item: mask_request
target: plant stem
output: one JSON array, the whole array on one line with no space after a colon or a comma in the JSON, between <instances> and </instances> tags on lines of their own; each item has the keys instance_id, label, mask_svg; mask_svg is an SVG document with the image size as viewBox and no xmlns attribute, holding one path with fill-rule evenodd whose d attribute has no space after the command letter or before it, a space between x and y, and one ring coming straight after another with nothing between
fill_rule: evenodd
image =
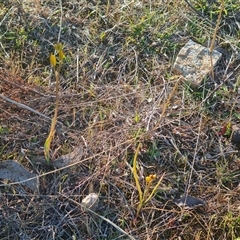
<instances>
[{"instance_id":1,"label":"plant stem","mask_svg":"<svg viewBox=\"0 0 240 240\"><path fill-rule=\"evenodd\" d=\"M138 214L142 206L143 202L143 195L140 185L137 172L137 159L139 152L141 144L139 143L136 150L134 157L133 164L133 173L136 184L137 189L139 194L139 203L137 209L137 214Z\"/></svg>"}]
</instances>

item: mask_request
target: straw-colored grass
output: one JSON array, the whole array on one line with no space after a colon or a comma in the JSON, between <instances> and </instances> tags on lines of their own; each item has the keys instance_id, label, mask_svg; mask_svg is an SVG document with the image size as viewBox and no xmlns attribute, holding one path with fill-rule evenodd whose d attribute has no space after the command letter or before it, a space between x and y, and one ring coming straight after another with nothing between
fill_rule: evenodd
<instances>
[{"instance_id":1,"label":"straw-colored grass","mask_svg":"<svg viewBox=\"0 0 240 240\"><path fill-rule=\"evenodd\" d=\"M32 0L26 1L0 1L0 155L2 161L13 159L39 175L40 189L35 194L17 185L6 186L6 180L2 179L0 186L0 239L139 239L143 240L164 239L236 239L240 236L239 199L239 146L232 143L229 134L225 134L226 126L236 127L239 123L239 24L239 7L232 1L225 1L225 9L216 36L221 48L227 51L214 71L214 79L209 78L199 91L192 91L172 71L173 62L180 48L190 39L202 43L212 38L218 15L219 5L210 6L206 1L123 1L117 0L97 1L48 1ZM50 161L72 151L75 147L80 146L85 150L81 161L59 170L47 165L44 158L44 143L48 135L55 107L55 92L56 84L49 57L58 41L63 44L65 57L60 74L58 117L54 137L51 144ZM185 193L205 201L207 205L192 210L182 209L174 203ZM99 205L95 214L81 209L81 200L92 192L99 194ZM139 192L144 193L146 176L157 176L150 186L149 193L155 192L143 205L139 201ZM139 142L142 146L135 152ZM154 189L160 178L162 182Z\"/></svg>"}]
</instances>

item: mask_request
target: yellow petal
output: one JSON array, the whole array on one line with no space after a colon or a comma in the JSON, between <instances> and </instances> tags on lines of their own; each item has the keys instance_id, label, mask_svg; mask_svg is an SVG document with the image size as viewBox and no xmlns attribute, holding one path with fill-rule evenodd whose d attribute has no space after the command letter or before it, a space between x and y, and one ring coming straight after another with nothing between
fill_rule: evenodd
<instances>
[{"instance_id":1,"label":"yellow petal","mask_svg":"<svg viewBox=\"0 0 240 240\"><path fill-rule=\"evenodd\" d=\"M50 57L50 62L53 67L57 66L56 65L56 58L54 54L51 54Z\"/></svg>"},{"instance_id":2,"label":"yellow petal","mask_svg":"<svg viewBox=\"0 0 240 240\"><path fill-rule=\"evenodd\" d=\"M149 183L153 180L149 177L151 176L147 176L145 179L146 183Z\"/></svg>"},{"instance_id":3,"label":"yellow petal","mask_svg":"<svg viewBox=\"0 0 240 240\"><path fill-rule=\"evenodd\" d=\"M63 50L60 50L59 53L59 59L61 62L64 58L64 55Z\"/></svg>"}]
</instances>

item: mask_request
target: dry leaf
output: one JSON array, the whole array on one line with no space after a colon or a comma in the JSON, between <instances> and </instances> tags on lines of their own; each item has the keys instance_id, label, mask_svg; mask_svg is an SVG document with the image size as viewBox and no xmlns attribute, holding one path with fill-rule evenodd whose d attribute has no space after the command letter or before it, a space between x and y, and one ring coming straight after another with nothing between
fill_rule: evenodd
<instances>
[{"instance_id":1,"label":"dry leaf","mask_svg":"<svg viewBox=\"0 0 240 240\"><path fill-rule=\"evenodd\" d=\"M82 159L83 153L83 149L82 147L78 147L74 149L73 152L70 153L65 155L60 156L57 160L51 162L51 163L54 167L58 169L61 168L66 167L70 165L78 162Z\"/></svg>"}]
</instances>

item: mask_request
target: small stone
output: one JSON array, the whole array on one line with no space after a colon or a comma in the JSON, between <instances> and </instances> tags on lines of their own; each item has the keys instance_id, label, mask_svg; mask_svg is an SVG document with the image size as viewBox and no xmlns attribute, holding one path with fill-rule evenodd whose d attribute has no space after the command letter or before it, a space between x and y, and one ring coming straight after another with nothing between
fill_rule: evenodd
<instances>
[{"instance_id":1,"label":"small stone","mask_svg":"<svg viewBox=\"0 0 240 240\"><path fill-rule=\"evenodd\" d=\"M89 194L83 199L81 203L84 211L89 209L93 211L95 211L97 209L99 202L99 198L98 194L94 193L91 193Z\"/></svg>"},{"instance_id":2,"label":"small stone","mask_svg":"<svg viewBox=\"0 0 240 240\"><path fill-rule=\"evenodd\" d=\"M186 209L191 209L196 208L202 206L204 206L206 203L202 200L198 198L193 197L188 195L184 195L183 197L175 202L179 207L182 207Z\"/></svg>"},{"instance_id":3,"label":"small stone","mask_svg":"<svg viewBox=\"0 0 240 240\"><path fill-rule=\"evenodd\" d=\"M181 75L184 77L185 81L191 88L195 89L199 87L202 83L204 79L211 71L211 60L209 48L203 46L191 40L189 40L185 46L181 49L177 57L173 67L173 72L176 74ZM221 58L222 54L219 52L213 49L212 54L212 59L213 67L216 65L217 61Z\"/></svg>"},{"instance_id":4,"label":"small stone","mask_svg":"<svg viewBox=\"0 0 240 240\"><path fill-rule=\"evenodd\" d=\"M236 144L240 144L240 129L235 130L232 134L232 135L231 139L232 143Z\"/></svg>"}]
</instances>

